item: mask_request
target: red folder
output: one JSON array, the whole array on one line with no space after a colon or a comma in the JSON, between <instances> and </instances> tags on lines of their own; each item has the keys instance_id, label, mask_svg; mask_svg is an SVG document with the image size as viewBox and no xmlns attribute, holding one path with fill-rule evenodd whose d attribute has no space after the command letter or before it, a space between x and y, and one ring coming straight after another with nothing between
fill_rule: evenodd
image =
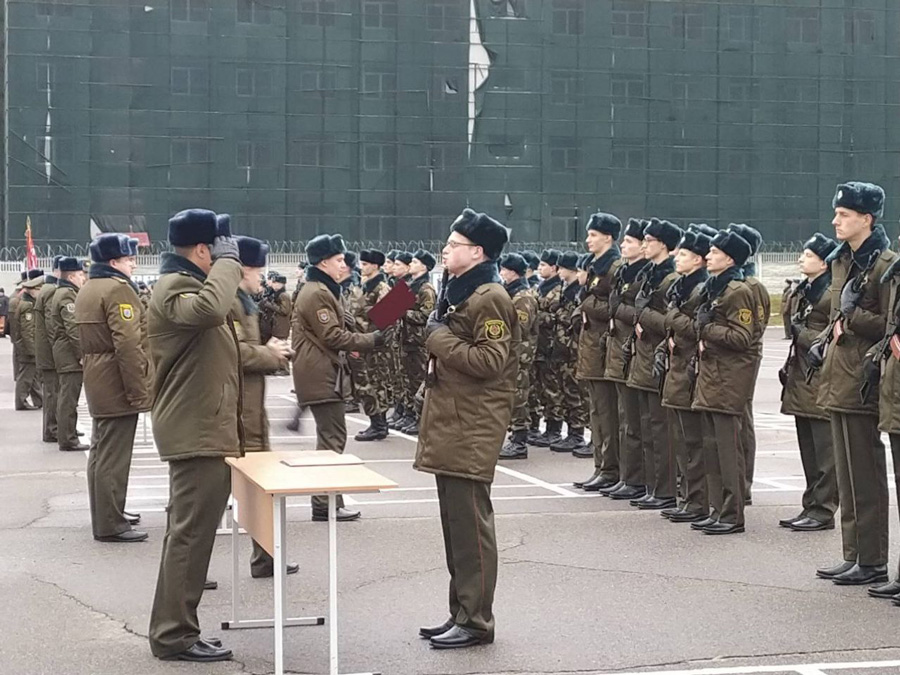
<instances>
[{"instance_id":1,"label":"red folder","mask_svg":"<svg viewBox=\"0 0 900 675\"><path fill-rule=\"evenodd\" d=\"M379 330L383 330L395 323L404 316L407 311L414 306L417 297L402 279L397 281L395 285L387 295L368 311L368 316Z\"/></svg>"}]
</instances>

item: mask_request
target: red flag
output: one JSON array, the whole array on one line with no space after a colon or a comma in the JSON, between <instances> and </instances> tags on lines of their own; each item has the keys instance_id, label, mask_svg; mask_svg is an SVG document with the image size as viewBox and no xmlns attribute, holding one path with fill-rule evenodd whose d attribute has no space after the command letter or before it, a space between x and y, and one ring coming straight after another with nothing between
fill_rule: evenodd
<instances>
[{"instance_id":1,"label":"red flag","mask_svg":"<svg viewBox=\"0 0 900 675\"><path fill-rule=\"evenodd\" d=\"M26 237L26 259L25 261L27 270L37 269L38 265L38 261L32 236L31 227L30 216L26 218L26 229L25 233Z\"/></svg>"}]
</instances>

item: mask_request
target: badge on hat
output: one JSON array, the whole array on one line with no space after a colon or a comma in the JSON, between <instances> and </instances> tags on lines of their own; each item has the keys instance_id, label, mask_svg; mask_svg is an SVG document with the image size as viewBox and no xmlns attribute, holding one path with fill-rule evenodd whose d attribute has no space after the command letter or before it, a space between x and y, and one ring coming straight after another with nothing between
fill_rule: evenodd
<instances>
[{"instance_id":1,"label":"badge on hat","mask_svg":"<svg viewBox=\"0 0 900 675\"><path fill-rule=\"evenodd\" d=\"M485 323L485 331L489 340L499 340L504 336L506 328L504 320L487 320Z\"/></svg>"},{"instance_id":2,"label":"badge on hat","mask_svg":"<svg viewBox=\"0 0 900 675\"><path fill-rule=\"evenodd\" d=\"M753 316L751 309L740 309L738 313L738 318L740 323L744 325L751 325Z\"/></svg>"},{"instance_id":3,"label":"badge on hat","mask_svg":"<svg viewBox=\"0 0 900 675\"><path fill-rule=\"evenodd\" d=\"M121 318L125 321L130 321L134 319L134 309L132 305L125 303L119 304L119 309Z\"/></svg>"},{"instance_id":4,"label":"badge on hat","mask_svg":"<svg viewBox=\"0 0 900 675\"><path fill-rule=\"evenodd\" d=\"M320 323L325 324L329 323L330 319L329 313L327 309L320 309L317 313L317 317Z\"/></svg>"}]
</instances>

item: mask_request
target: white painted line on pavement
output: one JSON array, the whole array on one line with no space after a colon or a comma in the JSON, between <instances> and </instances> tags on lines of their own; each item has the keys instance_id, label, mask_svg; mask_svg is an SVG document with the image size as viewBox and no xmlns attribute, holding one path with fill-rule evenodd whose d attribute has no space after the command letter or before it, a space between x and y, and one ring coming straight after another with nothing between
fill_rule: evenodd
<instances>
[{"instance_id":1,"label":"white painted line on pavement","mask_svg":"<svg viewBox=\"0 0 900 675\"><path fill-rule=\"evenodd\" d=\"M502 465L497 465L496 471L550 491L565 497L573 497L590 496L588 495L580 495L558 486L521 472L510 469Z\"/></svg>"},{"instance_id":2,"label":"white painted line on pavement","mask_svg":"<svg viewBox=\"0 0 900 675\"><path fill-rule=\"evenodd\" d=\"M723 667L677 670L632 671L626 672L616 671L614 675L753 675L763 673L799 673L803 675L818 675L824 671L839 670L852 670L878 668L895 668L900 667L900 660L875 662L874 661L864 662L780 665Z\"/></svg>"}]
</instances>

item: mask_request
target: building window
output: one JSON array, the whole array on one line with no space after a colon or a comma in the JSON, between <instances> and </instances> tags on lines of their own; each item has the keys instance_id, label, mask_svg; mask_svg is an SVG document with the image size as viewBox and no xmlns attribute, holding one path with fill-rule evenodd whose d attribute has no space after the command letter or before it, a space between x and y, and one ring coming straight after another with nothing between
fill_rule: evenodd
<instances>
[{"instance_id":1,"label":"building window","mask_svg":"<svg viewBox=\"0 0 900 675\"><path fill-rule=\"evenodd\" d=\"M581 168L581 151L578 145L578 139L570 137L563 137L561 138L551 138L550 143L550 164L551 170L557 171Z\"/></svg>"},{"instance_id":2,"label":"building window","mask_svg":"<svg viewBox=\"0 0 900 675\"><path fill-rule=\"evenodd\" d=\"M365 28L372 28L395 29L397 26L397 21L398 9L396 0L364 0L363 9L363 24Z\"/></svg>"},{"instance_id":3,"label":"building window","mask_svg":"<svg viewBox=\"0 0 900 675\"><path fill-rule=\"evenodd\" d=\"M704 28L704 19L702 7L688 5L675 8L672 20L672 32L674 37L689 40L698 40L703 38Z\"/></svg>"},{"instance_id":4,"label":"building window","mask_svg":"<svg viewBox=\"0 0 900 675\"><path fill-rule=\"evenodd\" d=\"M336 151L334 143L326 142L315 140L302 140L292 142L292 152L291 163L299 166L323 168L336 166Z\"/></svg>"},{"instance_id":5,"label":"building window","mask_svg":"<svg viewBox=\"0 0 900 675\"><path fill-rule=\"evenodd\" d=\"M273 153L271 144L267 142L249 141L238 141L237 146L236 158L238 168L248 169L251 168L267 168L272 166L273 158Z\"/></svg>"},{"instance_id":6,"label":"building window","mask_svg":"<svg viewBox=\"0 0 900 675\"><path fill-rule=\"evenodd\" d=\"M52 64L45 62L38 62L36 68L36 85L38 91L49 91L55 81L55 70Z\"/></svg>"},{"instance_id":7,"label":"building window","mask_svg":"<svg viewBox=\"0 0 900 675\"><path fill-rule=\"evenodd\" d=\"M206 69L198 67L173 67L171 70L171 90L173 94L186 95L198 95L207 93L207 84Z\"/></svg>"},{"instance_id":8,"label":"building window","mask_svg":"<svg viewBox=\"0 0 900 675\"><path fill-rule=\"evenodd\" d=\"M238 23L259 24L271 24L271 8L258 0L236 0L237 4L236 9L236 19Z\"/></svg>"},{"instance_id":9,"label":"building window","mask_svg":"<svg viewBox=\"0 0 900 675\"><path fill-rule=\"evenodd\" d=\"M272 71L268 69L238 68L236 71L236 84L235 89L238 96L250 97L253 96L271 96L273 87L273 78Z\"/></svg>"},{"instance_id":10,"label":"building window","mask_svg":"<svg viewBox=\"0 0 900 675\"><path fill-rule=\"evenodd\" d=\"M876 20L874 15L871 11L863 10L853 10L846 13L844 21L844 40L846 44L853 45L862 45L871 44L876 41Z\"/></svg>"},{"instance_id":11,"label":"building window","mask_svg":"<svg viewBox=\"0 0 900 675\"><path fill-rule=\"evenodd\" d=\"M792 149L788 152L780 153L781 164L781 168L784 173L791 174L819 174L819 166L818 153L814 151Z\"/></svg>"},{"instance_id":12,"label":"building window","mask_svg":"<svg viewBox=\"0 0 900 675\"><path fill-rule=\"evenodd\" d=\"M552 13L552 28L554 34L569 35L582 35L584 26L584 0L553 0Z\"/></svg>"},{"instance_id":13,"label":"building window","mask_svg":"<svg viewBox=\"0 0 900 675\"><path fill-rule=\"evenodd\" d=\"M701 150L693 148L672 148L670 155L670 169L674 171L703 171L703 156Z\"/></svg>"},{"instance_id":14,"label":"building window","mask_svg":"<svg viewBox=\"0 0 900 675\"><path fill-rule=\"evenodd\" d=\"M395 168L396 162L396 146L386 143L363 143L363 169L366 171L378 171L389 170Z\"/></svg>"},{"instance_id":15,"label":"building window","mask_svg":"<svg viewBox=\"0 0 900 675\"><path fill-rule=\"evenodd\" d=\"M500 18L526 18L525 9L525 0L491 0L491 10L492 16Z\"/></svg>"},{"instance_id":16,"label":"building window","mask_svg":"<svg viewBox=\"0 0 900 675\"><path fill-rule=\"evenodd\" d=\"M336 9L336 4L335 0L301 0L300 5L300 11L301 23L304 25L327 27L335 25Z\"/></svg>"},{"instance_id":17,"label":"building window","mask_svg":"<svg viewBox=\"0 0 900 675\"><path fill-rule=\"evenodd\" d=\"M750 78L732 78L725 83L725 100L736 102L746 102L755 100L756 88L756 83Z\"/></svg>"},{"instance_id":18,"label":"building window","mask_svg":"<svg viewBox=\"0 0 900 675\"><path fill-rule=\"evenodd\" d=\"M36 165L42 169L46 169L47 165L50 164L57 166L62 163L72 161L72 139L69 137L63 137L38 135L34 137L35 161Z\"/></svg>"},{"instance_id":19,"label":"building window","mask_svg":"<svg viewBox=\"0 0 900 675\"><path fill-rule=\"evenodd\" d=\"M397 90L397 80L395 72L375 72L368 68L364 67L364 71L362 75L362 94L368 98L389 98L395 94Z\"/></svg>"},{"instance_id":20,"label":"building window","mask_svg":"<svg viewBox=\"0 0 900 675\"><path fill-rule=\"evenodd\" d=\"M60 0L43 0L35 3L35 11L37 16L50 17L71 17L73 14L73 8L69 0L65 2Z\"/></svg>"},{"instance_id":21,"label":"building window","mask_svg":"<svg viewBox=\"0 0 900 675\"><path fill-rule=\"evenodd\" d=\"M730 151L726 151L725 160L726 169L731 173L750 173L756 170L756 159L755 154L748 150L734 150Z\"/></svg>"},{"instance_id":22,"label":"building window","mask_svg":"<svg viewBox=\"0 0 900 675\"><path fill-rule=\"evenodd\" d=\"M612 167L616 168L636 170L645 168L646 164L646 153L644 147L636 147L618 146L614 145L611 152L610 162Z\"/></svg>"},{"instance_id":23,"label":"building window","mask_svg":"<svg viewBox=\"0 0 900 675\"><path fill-rule=\"evenodd\" d=\"M641 38L646 37L647 21L647 0L613 0L611 20L611 28L613 37L620 37Z\"/></svg>"},{"instance_id":24,"label":"building window","mask_svg":"<svg viewBox=\"0 0 900 675\"><path fill-rule=\"evenodd\" d=\"M820 20L819 10L814 8L789 8L787 11L786 22L786 29L787 41L796 43L818 44L820 37Z\"/></svg>"},{"instance_id":25,"label":"building window","mask_svg":"<svg viewBox=\"0 0 900 675\"><path fill-rule=\"evenodd\" d=\"M583 82L580 74L569 71L555 71L550 73L551 102L559 104L578 104L582 102L583 94Z\"/></svg>"},{"instance_id":26,"label":"building window","mask_svg":"<svg viewBox=\"0 0 900 675\"><path fill-rule=\"evenodd\" d=\"M750 7L733 6L725 9L727 11L725 24L727 39L731 41L744 41L748 42L753 41L755 35L759 35L759 19L756 15L754 9Z\"/></svg>"},{"instance_id":27,"label":"building window","mask_svg":"<svg viewBox=\"0 0 900 675\"><path fill-rule=\"evenodd\" d=\"M209 162L209 147L207 139L191 139L177 138L172 140L171 151L171 165L185 165L207 163Z\"/></svg>"},{"instance_id":28,"label":"building window","mask_svg":"<svg viewBox=\"0 0 900 675\"><path fill-rule=\"evenodd\" d=\"M428 0L426 4L427 8L427 24L429 29L434 30L452 30L454 27L454 21L460 28L464 26L464 17L461 13L459 8L463 6L468 7L468 3L461 3L455 0Z\"/></svg>"},{"instance_id":29,"label":"building window","mask_svg":"<svg viewBox=\"0 0 900 675\"><path fill-rule=\"evenodd\" d=\"M170 16L173 21L182 21L203 22L207 21L209 13L209 0L171 0L170 9Z\"/></svg>"},{"instance_id":30,"label":"building window","mask_svg":"<svg viewBox=\"0 0 900 675\"><path fill-rule=\"evenodd\" d=\"M322 70L316 69L308 69L301 71L299 81L301 91L308 92L319 92L332 93L336 88L336 72L332 69L326 69Z\"/></svg>"},{"instance_id":31,"label":"building window","mask_svg":"<svg viewBox=\"0 0 900 675\"><path fill-rule=\"evenodd\" d=\"M643 103L645 99L645 80L643 75L627 75L621 74L619 75L613 75L611 79L611 96L614 103L635 105Z\"/></svg>"},{"instance_id":32,"label":"building window","mask_svg":"<svg viewBox=\"0 0 900 675\"><path fill-rule=\"evenodd\" d=\"M525 140L524 136L492 136L488 142L487 148L490 155L496 159L519 159L524 155L525 147Z\"/></svg>"}]
</instances>

